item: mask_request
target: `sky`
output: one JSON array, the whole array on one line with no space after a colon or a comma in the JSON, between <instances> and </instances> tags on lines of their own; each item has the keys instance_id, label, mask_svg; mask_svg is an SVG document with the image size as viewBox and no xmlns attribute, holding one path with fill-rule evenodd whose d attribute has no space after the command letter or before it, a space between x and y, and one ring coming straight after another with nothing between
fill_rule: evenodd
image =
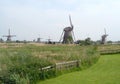
<instances>
[{"instance_id":1,"label":"sky","mask_svg":"<svg viewBox=\"0 0 120 84\"><path fill-rule=\"evenodd\" d=\"M107 40L117 41L120 40L120 0L0 0L0 38L2 38L6 41L6 38L1 36L9 34L8 33L8 29L10 28L11 32L12 35L16 35L16 37L13 37L12 40L29 40L31 41L35 39L35 40L39 37L43 38L40 40L45 41L49 38L53 40L51 41L59 41L64 28L70 26L69 19L68 15L71 15L72 22L74 26L74 29L73 29L76 41L77 39L82 40L88 37L95 41L101 39L101 37L104 33L104 28L105 28L108 35Z\"/></svg>"}]
</instances>

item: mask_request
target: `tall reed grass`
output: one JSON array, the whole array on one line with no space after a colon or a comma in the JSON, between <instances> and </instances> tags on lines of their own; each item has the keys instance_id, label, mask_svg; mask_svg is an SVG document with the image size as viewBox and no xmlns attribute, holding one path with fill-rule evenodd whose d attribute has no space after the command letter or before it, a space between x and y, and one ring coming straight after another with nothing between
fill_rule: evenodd
<instances>
[{"instance_id":1,"label":"tall reed grass","mask_svg":"<svg viewBox=\"0 0 120 84\"><path fill-rule=\"evenodd\" d=\"M75 60L82 60L81 67L81 69L83 69L90 66L96 62L98 60L99 56L97 53L97 47L91 46L82 46L82 47L78 45L51 45L37 46L29 44L23 44L18 46L17 44L7 44L6 47L0 47L0 83L7 84L35 84L38 80L42 80L44 79L53 77L57 75L56 72L56 70L52 70L45 72L40 69L42 68L50 65L54 65L55 63L68 61Z\"/></svg>"}]
</instances>

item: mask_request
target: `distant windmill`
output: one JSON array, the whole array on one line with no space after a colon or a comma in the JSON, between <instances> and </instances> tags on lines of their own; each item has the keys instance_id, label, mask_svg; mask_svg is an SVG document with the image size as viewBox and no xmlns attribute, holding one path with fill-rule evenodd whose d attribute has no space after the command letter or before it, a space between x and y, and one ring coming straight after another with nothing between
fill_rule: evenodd
<instances>
[{"instance_id":1,"label":"distant windmill","mask_svg":"<svg viewBox=\"0 0 120 84\"><path fill-rule=\"evenodd\" d=\"M0 42L4 42L2 38L0 38Z\"/></svg>"},{"instance_id":2,"label":"distant windmill","mask_svg":"<svg viewBox=\"0 0 120 84\"><path fill-rule=\"evenodd\" d=\"M61 40L63 40L62 43L66 44L69 43L74 43L75 38L74 35L73 29L73 25L71 20L71 16L69 15L70 26L69 27L65 27L61 35L59 42L61 42ZM74 38L74 39L73 41L73 36ZM63 34L64 34L64 35L63 36Z\"/></svg>"},{"instance_id":3,"label":"distant windmill","mask_svg":"<svg viewBox=\"0 0 120 84\"><path fill-rule=\"evenodd\" d=\"M107 34L106 33L106 29L104 29L104 32L105 34L101 36L101 44L105 44L107 36L109 35Z\"/></svg>"},{"instance_id":4,"label":"distant windmill","mask_svg":"<svg viewBox=\"0 0 120 84\"><path fill-rule=\"evenodd\" d=\"M42 38L40 38L40 34L38 38L37 37L37 42L40 43Z\"/></svg>"},{"instance_id":5,"label":"distant windmill","mask_svg":"<svg viewBox=\"0 0 120 84\"><path fill-rule=\"evenodd\" d=\"M10 28L8 31L8 35L4 35L3 37L7 37L7 41L11 41L11 38L17 36L15 35L11 35L10 32Z\"/></svg>"},{"instance_id":6,"label":"distant windmill","mask_svg":"<svg viewBox=\"0 0 120 84\"><path fill-rule=\"evenodd\" d=\"M48 44L49 44L53 43L51 42L52 38L51 40L50 37L46 40L48 40Z\"/></svg>"}]
</instances>

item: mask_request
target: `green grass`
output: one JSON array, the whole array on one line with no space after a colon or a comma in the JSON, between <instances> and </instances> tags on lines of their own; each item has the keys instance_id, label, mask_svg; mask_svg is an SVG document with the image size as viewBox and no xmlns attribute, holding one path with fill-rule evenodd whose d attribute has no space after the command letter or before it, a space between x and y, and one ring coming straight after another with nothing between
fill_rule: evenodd
<instances>
[{"instance_id":1,"label":"green grass","mask_svg":"<svg viewBox=\"0 0 120 84\"><path fill-rule=\"evenodd\" d=\"M43 81L41 81L37 84L120 84L120 54L115 54L117 55L105 55L101 56L98 62L91 67L85 70L71 73L67 74L65 74L56 78L51 79Z\"/></svg>"}]
</instances>

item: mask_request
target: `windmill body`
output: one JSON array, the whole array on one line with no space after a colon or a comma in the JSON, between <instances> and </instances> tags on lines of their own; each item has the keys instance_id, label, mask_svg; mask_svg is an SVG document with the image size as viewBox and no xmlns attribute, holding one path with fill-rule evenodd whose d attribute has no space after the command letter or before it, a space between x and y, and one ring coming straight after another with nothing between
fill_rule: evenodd
<instances>
[{"instance_id":1,"label":"windmill body","mask_svg":"<svg viewBox=\"0 0 120 84\"><path fill-rule=\"evenodd\" d=\"M41 42L41 38L37 38L37 41L38 43Z\"/></svg>"},{"instance_id":2,"label":"windmill body","mask_svg":"<svg viewBox=\"0 0 120 84\"><path fill-rule=\"evenodd\" d=\"M72 30L74 29L71 27L66 27L65 29L64 27L64 31L63 42L61 43L73 43Z\"/></svg>"},{"instance_id":3,"label":"windmill body","mask_svg":"<svg viewBox=\"0 0 120 84\"><path fill-rule=\"evenodd\" d=\"M40 34L38 38L37 37L37 42L40 43L41 43L41 39L42 39L40 36Z\"/></svg>"},{"instance_id":4,"label":"windmill body","mask_svg":"<svg viewBox=\"0 0 120 84\"><path fill-rule=\"evenodd\" d=\"M102 37L101 44L105 44L106 40L106 37L109 35L102 35Z\"/></svg>"},{"instance_id":5,"label":"windmill body","mask_svg":"<svg viewBox=\"0 0 120 84\"><path fill-rule=\"evenodd\" d=\"M37 40L38 43L41 43L41 39L43 38L38 37Z\"/></svg>"}]
</instances>

